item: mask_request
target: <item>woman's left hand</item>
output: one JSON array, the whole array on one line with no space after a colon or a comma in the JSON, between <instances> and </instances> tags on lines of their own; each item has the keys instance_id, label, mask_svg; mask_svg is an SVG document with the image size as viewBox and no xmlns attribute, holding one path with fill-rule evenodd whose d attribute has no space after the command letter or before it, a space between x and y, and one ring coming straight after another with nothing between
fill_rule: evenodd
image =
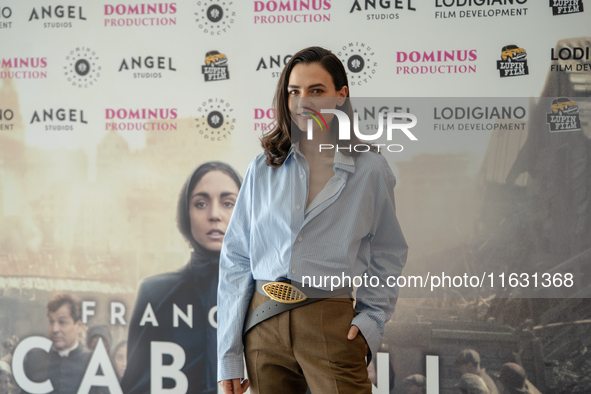
<instances>
[{"instance_id":1,"label":"woman's left hand","mask_svg":"<svg viewBox=\"0 0 591 394\"><path fill-rule=\"evenodd\" d=\"M356 337L359 333L360 332L358 327L354 325L352 325L348 333L348 339L351 340L355 339ZM364 337L365 346L365 350L367 354L368 348L367 343Z\"/></svg>"}]
</instances>

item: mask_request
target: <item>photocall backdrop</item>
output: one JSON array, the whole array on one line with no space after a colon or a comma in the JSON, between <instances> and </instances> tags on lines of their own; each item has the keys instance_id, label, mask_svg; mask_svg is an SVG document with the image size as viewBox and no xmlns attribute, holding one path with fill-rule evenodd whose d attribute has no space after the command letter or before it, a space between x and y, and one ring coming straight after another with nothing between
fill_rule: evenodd
<instances>
[{"instance_id":1,"label":"photocall backdrop","mask_svg":"<svg viewBox=\"0 0 591 394\"><path fill-rule=\"evenodd\" d=\"M183 267L189 258L189 248L175 226L176 204L183 182L195 167L207 161L224 161L243 176L249 163L261 150L258 138L273 122L272 98L284 64L300 49L315 45L333 50L347 68L352 98L363 97L358 107L364 122L372 123L380 109L418 114L417 144L398 134L401 152L383 152L397 177L396 197L397 213L410 249L405 275L444 271L454 275L494 273L495 284L459 295L451 289L435 300L426 289L415 298L401 299L385 334L383 356L378 358L376 393L389 393L387 362L396 373L394 392L403 392L403 378L414 373L426 374L425 355L438 355L440 392L453 392L461 374L453 363L458 352L467 347L479 348L485 367L498 372L505 361L522 362L531 380L546 393L580 386L588 364L570 362L587 357L578 347L589 333L587 324L570 324L590 317L588 265L591 261L591 156L589 120L591 85L591 32L587 0L399 0L383 1L321 0L211 1L117 2L3 1L0 5L0 270L0 339L48 336L46 303L55 292L74 293L86 302L85 326L108 324L115 344L126 338L138 287L144 278ZM539 289L498 277L510 268L518 273L539 274ZM566 289L562 280L542 289L542 274L574 274L574 286ZM215 326L215 309L206 320L194 323ZM557 343L547 339L559 333L564 340Z\"/></svg>"}]
</instances>

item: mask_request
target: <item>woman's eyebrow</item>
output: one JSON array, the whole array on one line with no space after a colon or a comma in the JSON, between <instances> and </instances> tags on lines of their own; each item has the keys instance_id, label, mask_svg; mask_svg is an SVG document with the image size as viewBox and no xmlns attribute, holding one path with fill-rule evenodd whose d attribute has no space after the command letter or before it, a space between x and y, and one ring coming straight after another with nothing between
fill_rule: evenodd
<instances>
[{"instance_id":1,"label":"woman's eyebrow","mask_svg":"<svg viewBox=\"0 0 591 394\"><path fill-rule=\"evenodd\" d=\"M308 89L310 89L318 87L323 87L327 88L326 87L325 85L321 83L316 83L318 84L315 84L308 86Z\"/></svg>"},{"instance_id":2,"label":"woman's eyebrow","mask_svg":"<svg viewBox=\"0 0 591 394\"><path fill-rule=\"evenodd\" d=\"M307 87L307 89L311 89L317 87L326 87L325 85L321 83L316 83L318 84L314 84ZM300 88L300 86L296 85L288 85L288 88Z\"/></svg>"},{"instance_id":3,"label":"woman's eyebrow","mask_svg":"<svg viewBox=\"0 0 591 394\"><path fill-rule=\"evenodd\" d=\"M237 194L233 192L222 192L221 195L222 198L229 196L237 196Z\"/></svg>"},{"instance_id":4,"label":"woman's eyebrow","mask_svg":"<svg viewBox=\"0 0 591 394\"><path fill-rule=\"evenodd\" d=\"M192 200L193 198L198 196L206 198L210 198L210 197L209 193L205 192L200 192L196 193L192 196L191 197Z\"/></svg>"}]
</instances>

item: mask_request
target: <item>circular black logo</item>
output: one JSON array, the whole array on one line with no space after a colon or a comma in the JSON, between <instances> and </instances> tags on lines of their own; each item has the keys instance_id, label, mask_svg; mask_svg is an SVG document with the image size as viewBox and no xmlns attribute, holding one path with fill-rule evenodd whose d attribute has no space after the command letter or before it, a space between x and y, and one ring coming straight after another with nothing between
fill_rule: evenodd
<instances>
[{"instance_id":1,"label":"circular black logo","mask_svg":"<svg viewBox=\"0 0 591 394\"><path fill-rule=\"evenodd\" d=\"M96 52L86 47L78 47L67 54L65 64L63 68L67 81L74 86L83 87L93 86L98 80L101 74L101 67L99 63L99 58L96 53Z\"/></svg>"},{"instance_id":2,"label":"circular black logo","mask_svg":"<svg viewBox=\"0 0 591 394\"><path fill-rule=\"evenodd\" d=\"M200 135L202 135L205 139L213 141L219 141L228 140L234 129L236 120L233 116L233 108L224 99L212 98L202 103L202 106L198 110L199 117L196 120L196 127Z\"/></svg>"},{"instance_id":3,"label":"circular black logo","mask_svg":"<svg viewBox=\"0 0 591 394\"><path fill-rule=\"evenodd\" d=\"M222 126L224 121L224 118L221 112L217 111L213 111L208 114L207 118L207 122L209 126L215 129L216 129Z\"/></svg>"},{"instance_id":4,"label":"circular black logo","mask_svg":"<svg viewBox=\"0 0 591 394\"><path fill-rule=\"evenodd\" d=\"M234 5L232 1L224 0L203 0L197 2L198 9L197 7L195 14L199 29L200 29L205 33L211 35L218 35L229 30L234 22L235 14L233 10Z\"/></svg>"},{"instance_id":5,"label":"circular black logo","mask_svg":"<svg viewBox=\"0 0 591 394\"><path fill-rule=\"evenodd\" d=\"M79 59L76 63L74 68L76 73L80 76L84 76L88 74L90 71L90 66L89 62L85 59Z\"/></svg>"},{"instance_id":6,"label":"circular black logo","mask_svg":"<svg viewBox=\"0 0 591 394\"><path fill-rule=\"evenodd\" d=\"M220 21L223 17L223 8L218 5L211 5L207 10L207 18L212 22L216 23Z\"/></svg>"},{"instance_id":7,"label":"circular black logo","mask_svg":"<svg viewBox=\"0 0 591 394\"><path fill-rule=\"evenodd\" d=\"M359 55L353 55L348 59L347 64L348 70L355 73L361 72L363 70L365 63L364 58Z\"/></svg>"},{"instance_id":8,"label":"circular black logo","mask_svg":"<svg viewBox=\"0 0 591 394\"><path fill-rule=\"evenodd\" d=\"M375 54L373 49L369 46L363 43L355 42L343 46L337 55L346 67L348 75L351 85L364 84L372 80L375 76L377 65L377 63L374 59Z\"/></svg>"}]
</instances>

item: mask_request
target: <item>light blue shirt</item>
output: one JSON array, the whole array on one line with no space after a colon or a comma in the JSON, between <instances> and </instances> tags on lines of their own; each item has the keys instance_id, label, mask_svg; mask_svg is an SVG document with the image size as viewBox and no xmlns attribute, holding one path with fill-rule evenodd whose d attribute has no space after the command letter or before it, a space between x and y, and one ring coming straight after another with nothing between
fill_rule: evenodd
<instances>
[{"instance_id":1,"label":"light blue shirt","mask_svg":"<svg viewBox=\"0 0 591 394\"><path fill-rule=\"evenodd\" d=\"M358 314L350 324L357 326L367 341L371 354L376 354L382 342L384 326L393 313L398 293L398 287L381 286L389 275L399 276L405 263L408 249L395 214L394 194L395 178L385 158L377 153L367 152L353 157L337 152L334 159L334 175L307 208L309 168L307 160L294 145L282 166L274 169L266 164L264 154L259 154L249 166L225 235L221 252L218 297L218 381L244 377L242 330L249 304L255 288L255 280L276 280L284 277L302 283L302 276L351 276L360 275L377 276L383 279L378 287L362 286L357 289L355 308Z\"/></svg>"}]
</instances>

